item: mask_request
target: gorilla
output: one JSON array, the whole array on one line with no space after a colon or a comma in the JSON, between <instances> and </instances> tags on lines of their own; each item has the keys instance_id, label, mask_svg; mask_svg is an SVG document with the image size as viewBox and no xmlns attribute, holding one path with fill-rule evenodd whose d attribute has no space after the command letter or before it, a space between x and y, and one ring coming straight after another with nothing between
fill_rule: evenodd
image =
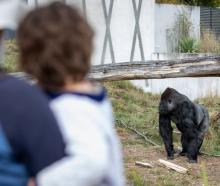
<instances>
[{"instance_id":1,"label":"gorilla","mask_svg":"<svg viewBox=\"0 0 220 186\"><path fill-rule=\"evenodd\" d=\"M162 93L159 105L159 132L163 140L167 154L167 158L171 160L174 159L174 152L172 134L173 129L171 125L171 121L175 123L178 129L181 133L181 138L182 150L179 154L183 156L185 155L188 157L189 163L197 163L197 156L202 145L205 134L207 132L209 125L209 115L207 109L201 105L191 102L185 95L181 94L172 88L168 88Z\"/></svg>"}]
</instances>

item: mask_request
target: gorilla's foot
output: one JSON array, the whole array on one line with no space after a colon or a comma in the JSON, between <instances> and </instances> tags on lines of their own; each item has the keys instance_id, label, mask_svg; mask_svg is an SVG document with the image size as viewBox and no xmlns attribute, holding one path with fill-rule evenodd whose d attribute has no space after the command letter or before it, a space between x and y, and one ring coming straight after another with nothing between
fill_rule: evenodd
<instances>
[{"instance_id":1,"label":"gorilla's foot","mask_svg":"<svg viewBox=\"0 0 220 186\"><path fill-rule=\"evenodd\" d=\"M184 151L182 151L178 154L181 156L186 156L188 154Z\"/></svg>"},{"instance_id":2,"label":"gorilla's foot","mask_svg":"<svg viewBox=\"0 0 220 186\"><path fill-rule=\"evenodd\" d=\"M197 160L189 159L189 163L197 163Z\"/></svg>"},{"instance_id":3,"label":"gorilla's foot","mask_svg":"<svg viewBox=\"0 0 220 186\"><path fill-rule=\"evenodd\" d=\"M170 155L172 156L167 156L167 159L170 160L174 160L174 155Z\"/></svg>"}]
</instances>

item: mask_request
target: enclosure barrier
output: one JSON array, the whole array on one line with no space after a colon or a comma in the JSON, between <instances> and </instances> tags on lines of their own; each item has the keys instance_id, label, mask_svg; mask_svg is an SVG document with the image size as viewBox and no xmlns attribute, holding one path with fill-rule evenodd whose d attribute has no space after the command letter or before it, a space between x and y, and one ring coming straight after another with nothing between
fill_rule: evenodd
<instances>
[{"instance_id":1,"label":"enclosure barrier","mask_svg":"<svg viewBox=\"0 0 220 186\"><path fill-rule=\"evenodd\" d=\"M90 79L98 81L112 81L123 80L146 79L161 79L168 78L189 77L193 77L220 76L220 56L209 56L207 57L203 57L186 59L157 61L153 60L153 61L140 62L126 63L122 63L99 65L93 66L89 75ZM31 78L23 73L19 72L17 73L12 73L12 75L16 76L23 79L29 79Z\"/></svg>"}]
</instances>

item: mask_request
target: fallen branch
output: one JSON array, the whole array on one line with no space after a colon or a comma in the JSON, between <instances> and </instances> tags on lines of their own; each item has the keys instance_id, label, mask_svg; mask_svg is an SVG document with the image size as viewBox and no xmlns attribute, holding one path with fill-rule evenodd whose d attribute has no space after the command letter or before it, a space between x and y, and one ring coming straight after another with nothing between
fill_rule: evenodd
<instances>
[{"instance_id":1,"label":"fallen branch","mask_svg":"<svg viewBox=\"0 0 220 186\"><path fill-rule=\"evenodd\" d=\"M147 163L136 161L135 164L137 166L145 167L149 168L153 168L155 166L151 165L153 164Z\"/></svg>"},{"instance_id":2,"label":"fallen branch","mask_svg":"<svg viewBox=\"0 0 220 186\"><path fill-rule=\"evenodd\" d=\"M134 132L141 137L147 142L155 146L159 147L161 146L151 140L141 133L135 129L127 125L122 121L117 120L117 122L118 122L124 126L125 127Z\"/></svg>"},{"instance_id":3,"label":"fallen branch","mask_svg":"<svg viewBox=\"0 0 220 186\"><path fill-rule=\"evenodd\" d=\"M169 169L171 169L183 174L187 173L188 170L185 168L176 164L169 162L161 159L157 160L163 165L164 165Z\"/></svg>"}]
</instances>

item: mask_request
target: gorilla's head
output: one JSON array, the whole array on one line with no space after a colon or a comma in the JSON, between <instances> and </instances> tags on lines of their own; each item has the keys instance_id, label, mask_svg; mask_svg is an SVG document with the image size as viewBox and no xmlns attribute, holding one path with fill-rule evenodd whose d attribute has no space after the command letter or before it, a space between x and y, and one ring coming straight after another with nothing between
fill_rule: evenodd
<instances>
[{"instance_id":1,"label":"gorilla's head","mask_svg":"<svg viewBox=\"0 0 220 186\"><path fill-rule=\"evenodd\" d=\"M172 113L176 109L178 105L178 100L179 102L178 98L180 94L174 89L170 88L168 88L162 93L160 102L159 107L159 113L162 114L168 114Z\"/></svg>"}]
</instances>

